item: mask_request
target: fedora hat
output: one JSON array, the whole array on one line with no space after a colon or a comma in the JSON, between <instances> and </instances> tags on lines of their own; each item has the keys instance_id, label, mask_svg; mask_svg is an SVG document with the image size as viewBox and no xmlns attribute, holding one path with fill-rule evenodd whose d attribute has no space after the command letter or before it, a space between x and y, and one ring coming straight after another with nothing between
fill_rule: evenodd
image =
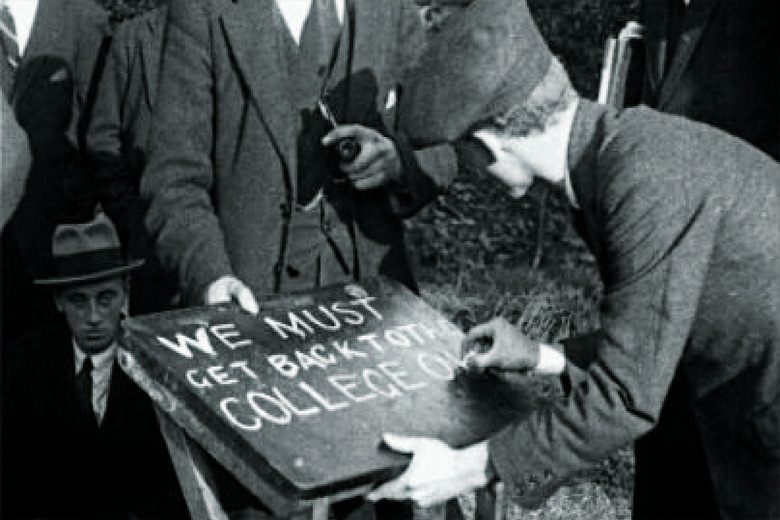
<instances>
[{"instance_id":1,"label":"fedora hat","mask_svg":"<svg viewBox=\"0 0 780 520\"><path fill-rule=\"evenodd\" d=\"M49 286L78 283L94 281L122 274L142 266L145 260L126 261L117 232L113 224L105 214L100 212L90 221L85 223L61 224L55 230L52 241L53 277L35 280L35 284Z\"/></svg>"}]
</instances>

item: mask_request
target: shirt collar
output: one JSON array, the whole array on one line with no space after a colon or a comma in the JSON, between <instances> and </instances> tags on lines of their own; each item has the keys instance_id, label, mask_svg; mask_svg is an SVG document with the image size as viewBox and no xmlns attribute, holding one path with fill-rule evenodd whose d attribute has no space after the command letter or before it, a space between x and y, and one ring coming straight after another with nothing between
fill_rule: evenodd
<instances>
[{"instance_id":1,"label":"shirt collar","mask_svg":"<svg viewBox=\"0 0 780 520\"><path fill-rule=\"evenodd\" d=\"M604 138L604 120L609 112L609 108L585 99L580 99L571 129L567 157L568 168L566 177L567 191L571 190L571 200L576 201L578 209L588 208L595 193L594 170L598 152Z\"/></svg>"},{"instance_id":2,"label":"shirt collar","mask_svg":"<svg viewBox=\"0 0 780 520\"><path fill-rule=\"evenodd\" d=\"M115 359L116 352L118 347L115 340L107 349L100 353L96 354L90 356L93 364L94 370L100 372L109 368ZM78 374L87 356L78 346L74 338L72 339L72 343L74 354L74 362L76 373Z\"/></svg>"},{"instance_id":3,"label":"shirt collar","mask_svg":"<svg viewBox=\"0 0 780 520\"><path fill-rule=\"evenodd\" d=\"M7 5L13 17L16 31L17 42L20 56L23 56L32 31L39 3L39 0L2 0L5 5Z\"/></svg>"},{"instance_id":4,"label":"shirt collar","mask_svg":"<svg viewBox=\"0 0 780 520\"><path fill-rule=\"evenodd\" d=\"M300 42L301 33L312 4L312 0L276 0L277 6L296 44ZM342 25L344 22L345 0L334 0L339 21Z\"/></svg>"}]
</instances>

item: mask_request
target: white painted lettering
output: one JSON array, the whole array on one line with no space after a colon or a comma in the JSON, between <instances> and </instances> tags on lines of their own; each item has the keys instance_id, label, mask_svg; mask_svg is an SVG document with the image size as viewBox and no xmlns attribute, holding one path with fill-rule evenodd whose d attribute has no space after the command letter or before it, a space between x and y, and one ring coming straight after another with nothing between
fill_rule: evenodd
<instances>
[{"instance_id":1,"label":"white painted lettering","mask_svg":"<svg viewBox=\"0 0 780 520\"><path fill-rule=\"evenodd\" d=\"M231 349L235 349L243 347L250 346L253 342L249 339L245 339L237 341L233 341L230 339L240 337L240 332L236 329L236 325L231 323L213 325L210 330L213 335L226 346Z\"/></svg>"},{"instance_id":2,"label":"white painted lettering","mask_svg":"<svg viewBox=\"0 0 780 520\"><path fill-rule=\"evenodd\" d=\"M356 357L359 358L367 358L368 356L366 353L349 348L347 339L340 343L337 341L333 341L332 344L334 349L346 359L350 360Z\"/></svg>"},{"instance_id":3,"label":"white painted lettering","mask_svg":"<svg viewBox=\"0 0 780 520\"><path fill-rule=\"evenodd\" d=\"M224 371L224 367L220 365L208 367L207 371L211 376L215 382L221 385L229 385L234 384L240 382L236 379L232 378Z\"/></svg>"},{"instance_id":4,"label":"white painted lettering","mask_svg":"<svg viewBox=\"0 0 780 520\"><path fill-rule=\"evenodd\" d=\"M233 397L224 398L220 403L220 408L231 423L242 429L250 431L256 431L260 429L262 424L259 418L252 416L253 422L247 423L240 421L233 412L229 409L228 405L232 403L239 403L239 400Z\"/></svg>"},{"instance_id":5,"label":"white painted lettering","mask_svg":"<svg viewBox=\"0 0 780 520\"><path fill-rule=\"evenodd\" d=\"M314 344L310 349L310 354L320 362L327 366L328 365L332 365L337 363L336 356L332 353L326 353L325 346L322 344Z\"/></svg>"},{"instance_id":6,"label":"white painted lettering","mask_svg":"<svg viewBox=\"0 0 780 520\"><path fill-rule=\"evenodd\" d=\"M446 380L450 380L454 379L455 375L454 371L451 366L438 356L424 352L419 354L417 358L420 368L427 374L435 379Z\"/></svg>"},{"instance_id":7,"label":"white painted lettering","mask_svg":"<svg viewBox=\"0 0 780 520\"><path fill-rule=\"evenodd\" d=\"M257 374L247 366L247 361L237 361L233 362L228 365L232 368L236 368L241 370L248 376L253 379L258 379Z\"/></svg>"},{"instance_id":8,"label":"white painted lettering","mask_svg":"<svg viewBox=\"0 0 780 520\"><path fill-rule=\"evenodd\" d=\"M301 369L307 371L311 367L318 367L324 370L328 365L320 362L315 358L297 350L295 352L296 358Z\"/></svg>"},{"instance_id":9,"label":"white painted lettering","mask_svg":"<svg viewBox=\"0 0 780 520\"><path fill-rule=\"evenodd\" d=\"M344 322L351 325L361 325L364 321L363 315L358 312L348 308L344 308L345 303L341 302L337 302L332 304L332 309L336 312L342 315Z\"/></svg>"},{"instance_id":10,"label":"white painted lettering","mask_svg":"<svg viewBox=\"0 0 780 520\"><path fill-rule=\"evenodd\" d=\"M320 412L319 408L315 406L305 409L301 410L296 406L286 397L285 397L277 387L274 387L272 391L276 397L280 401L284 404L286 408L293 412L296 416L305 416L312 415L316 414Z\"/></svg>"},{"instance_id":11,"label":"white painted lettering","mask_svg":"<svg viewBox=\"0 0 780 520\"><path fill-rule=\"evenodd\" d=\"M282 425L289 424L292 419L292 413L279 400L260 392L256 392L252 391L247 393L247 400L254 411L263 418L276 424ZM274 406L281 414L275 415L268 412L262 405L260 401L264 401Z\"/></svg>"},{"instance_id":12,"label":"white painted lettering","mask_svg":"<svg viewBox=\"0 0 780 520\"><path fill-rule=\"evenodd\" d=\"M397 387L390 383L389 382L385 388L378 386L375 380L382 382L387 378L375 369L365 369L361 375L369 388L383 396L391 398L401 396L402 392Z\"/></svg>"},{"instance_id":13,"label":"white painted lettering","mask_svg":"<svg viewBox=\"0 0 780 520\"><path fill-rule=\"evenodd\" d=\"M346 402L337 402L334 404L330 402L305 382L300 382L299 387L307 393L316 401L321 405L328 411L336 411L347 407L350 405Z\"/></svg>"},{"instance_id":14,"label":"white painted lettering","mask_svg":"<svg viewBox=\"0 0 780 520\"><path fill-rule=\"evenodd\" d=\"M396 328L403 330L409 334L416 341L420 344L425 345L425 340L419 333L416 329L421 326L417 324L410 324L408 325L400 326Z\"/></svg>"},{"instance_id":15,"label":"white painted lettering","mask_svg":"<svg viewBox=\"0 0 780 520\"><path fill-rule=\"evenodd\" d=\"M427 386L427 382L410 383L403 380L403 378L408 376L409 374L401 368L400 363L396 362L385 362L379 364L378 368L399 386L406 391L412 391Z\"/></svg>"},{"instance_id":16,"label":"white painted lettering","mask_svg":"<svg viewBox=\"0 0 780 520\"><path fill-rule=\"evenodd\" d=\"M205 376L196 381L195 377L200 372L196 369L191 369L186 372L185 376L192 386L199 388L209 388L213 386L211 382Z\"/></svg>"},{"instance_id":17,"label":"white painted lettering","mask_svg":"<svg viewBox=\"0 0 780 520\"><path fill-rule=\"evenodd\" d=\"M368 342L370 345L372 347L379 352L384 352L384 349L380 343L376 339L377 335L373 333L367 334L357 337L357 340L363 342Z\"/></svg>"},{"instance_id":18,"label":"white painted lettering","mask_svg":"<svg viewBox=\"0 0 780 520\"><path fill-rule=\"evenodd\" d=\"M213 357L217 356L210 342L205 328L202 327L196 330L196 336L194 339L179 333L176 334L176 343L166 338L159 336L157 338L160 343L176 353L184 357L189 358L193 357L190 347L194 348Z\"/></svg>"},{"instance_id":19,"label":"white painted lettering","mask_svg":"<svg viewBox=\"0 0 780 520\"><path fill-rule=\"evenodd\" d=\"M380 321L383 319L382 315L372 307L370 306L370 302L376 300L376 297L368 297L362 298L351 301L350 303L354 305L361 305L372 314Z\"/></svg>"},{"instance_id":20,"label":"white painted lettering","mask_svg":"<svg viewBox=\"0 0 780 520\"><path fill-rule=\"evenodd\" d=\"M300 318L293 312L289 312L288 315L290 322L289 324L279 322L274 319L269 317L265 317L264 320L282 339L288 339L288 332L295 334L305 340L307 333L312 334L314 330L310 325Z\"/></svg>"},{"instance_id":21,"label":"white painted lettering","mask_svg":"<svg viewBox=\"0 0 780 520\"><path fill-rule=\"evenodd\" d=\"M399 347L408 348L412 346L411 342L401 331L395 330L390 329L390 330L385 331L385 339L391 344Z\"/></svg>"},{"instance_id":22,"label":"white painted lettering","mask_svg":"<svg viewBox=\"0 0 780 520\"><path fill-rule=\"evenodd\" d=\"M322 322L315 318L309 310L303 310L302 312L307 319L313 323L321 328L328 330L339 330L341 326L340 322L325 306L321 305L318 308L322 314L326 316L330 320L330 324L326 324Z\"/></svg>"},{"instance_id":23,"label":"white painted lettering","mask_svg":"<svg viewBox=\"0 0 780 520\"><path fill-rule=\"evenodd\" d=\"M343 375L333 375L328 377L329 382L350 399L356 402L361 402L375 398L377 394L371 393L360 395L358 395L352 390L358 387L357 378L357 374L347 374Z\"/></svg>"},{"instance_id":24,"label":"white painted lettering","mask_svg":"<svg viewBox=\"0 0 780 520\"><path fill-rule=\"evenodd\" d=\"M276 354L267 356L268 362L279 372L283 375L289 378L294 378L297 374L299 370L297 365L289 360L288 356L284 354Z\"/></svg>"}]
</instances>

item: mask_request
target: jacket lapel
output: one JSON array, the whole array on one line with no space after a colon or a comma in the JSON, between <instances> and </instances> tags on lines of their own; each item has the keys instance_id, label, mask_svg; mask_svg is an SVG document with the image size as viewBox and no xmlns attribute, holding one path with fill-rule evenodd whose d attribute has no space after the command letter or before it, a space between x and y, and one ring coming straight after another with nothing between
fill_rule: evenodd
<instances>
[{"instance_id":1,"label":"jacket lapel","mask_svg":"<svg viewBox=\"0 0 780 520\"><path fill-rule=\"evenodd\" d=\"M14 88L14 99L18 100L22 98L31 85L39 84L38 72L51 70L47 67L42 67L43 61L49 59L51 55L60 56L70 64L73 60L69 58L73 48L67 48L63 49L63 45L70 43L71 18L67 16L66 1L41 0L39 3L30 35L20 66L26 69L32 62L38 70L27 70L24 74L17 73L18 80ZM73 70L68 70L69 75L73 74ZM43 78L45 82L49 78Z\"/></svg>"},{"instance_id":2,"label":"jacket lapel","mask_svg":"<svg viewBox=\"0 0 780 520\"><path fill-rule=\"evenodd\" d=\"M667 41L667 34L666 30L668 13L668 2L662 1L650 1L644 3L644 19L653 21L646 23L645 39L646 44L648 84L653 93L657 93L659 88L665 65Z\"/></svg>"},{"instance_id":3,"label":"jacket lapel","mask_svg":"<svg viewBox=\"0 0 780 520\"><path fill-rule=\"evenodd\" d=\"M395 33L398 29L399 3L385 0L346 0L348 16L353 17L351 23L345 16L345 22L349 23L354 30L351 34L352 39L350 49L342 49L341 54L350 55L351 67L346 73L347 91L345 112L347 121L365 121L368 114L375 110L382 110L385 106L375 106L382 87L382 78L375 77L368 71L383 71L389 67L378 66L382 61L394 56L396 52L388 52L387 45L396 45Z\"/></svg>"},{"instance_id":4,"label":"jacket lapel","mask_svg":"<svg viewBox=\"0 0 780 520\"><path fill-rule=\"evenodd\" d=\"M710 18L718 2L713 0L707 2L693 1L688 8L678 44L672 61L669 67L669 72L662 84L658 99L658 107L662 109L672 96L701 38L707 27Z\"/></svg>"},{"instance_id":5,"label":"jacket lapel","mask_svg":"<svg viewBox=\"0 0 780 520\"><path fill-rule=\"evenodd\" d=\"M258 113L273 141L277 152L285 162L288 178L295 193L296 175L289 174L296 171L297 162L294 129L293 111L286 93L286 67L280 67L277 34L274 22L273 0L240 0L223 11L222 24L228 40L230 49L237 63L240 74L251 92L252 100L258 108Z\"/></svg>"},{"instance_id":6,"label":"jacket lapel","mask_svg":"<svg viewBox=\"0 0 780 520\"><path fill-rule=\"evenodd\" d=\"M148 30L147 37L143 40L140 51L143 67L144 84L147 100L147 105L153 108L156 97L158 74L158 70L161 62L162 42L162 35L159 33L164 30L164 24L167 17L167 9L161 8L163 10L156 16L149 18L146 23L148 23Z\"/></svg>"}]
</instances>

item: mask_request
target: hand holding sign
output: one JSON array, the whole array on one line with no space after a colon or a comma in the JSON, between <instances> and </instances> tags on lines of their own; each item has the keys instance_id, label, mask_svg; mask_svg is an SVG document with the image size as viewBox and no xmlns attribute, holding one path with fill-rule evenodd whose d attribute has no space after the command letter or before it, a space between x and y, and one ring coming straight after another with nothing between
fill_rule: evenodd
<instances>
[{"instance_id":1,"label":"hand holding sign","mask_svg":"<svg viewBox=\"0 0 780 520\"><path fill-rule=\"evenodd\" d=\"M395 500L410 500L420 507L429 507L447 500L475 488L483 487L489 483L491 476L487 444L486 440L460 450L453 449L445 443L436 439L419 437L405 437L386 433L383 438L385 444L393 450L414 455L412 461L404 473L396 479L382 485L368 495L368 500L375 501L384 499Z\"/></svg>"},{"instance_id":2,"label":"hand holding sign","mask_svg":"<svg viewBox=\"0 0 780 520\"><path fill-rule=\"evenodd\" d=\"M221 303L235 302L239 304L243 310L252 314L257 314L259 311L259 306L254 296L249 288L240 280L232 276L223 276L210 284L207 289L204 300L207 305L211 305Z\"/></svg>"}]
</instances>

